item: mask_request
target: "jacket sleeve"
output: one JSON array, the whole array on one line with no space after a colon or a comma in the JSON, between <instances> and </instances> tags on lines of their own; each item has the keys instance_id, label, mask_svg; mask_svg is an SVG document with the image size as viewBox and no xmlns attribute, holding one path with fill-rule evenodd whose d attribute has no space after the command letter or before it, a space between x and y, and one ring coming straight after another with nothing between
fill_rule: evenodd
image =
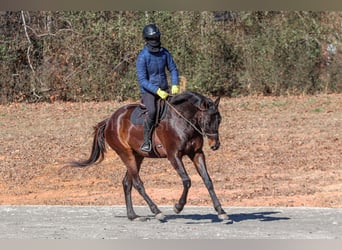
<instances>
[{"instance_id":1,"label":"jacket sleeve","mask_svg":"<svg viewBox=\"0 0 342 250\"><path fill-rule=\"evenodd\" d=\"M167 63L167 67L170 72L171 80L171 85L178 85L179 83L179 75L178 70L176 64L173 59L172 55L168 52Z\"/></svg>"},{"instance_id":2,"label":"jacket sleeve","mask_svg":"<svg viewBox=\"0 0 342 250\"><path fill-rule=\"evenodd\" d=\"M158 89L158 87L149 82L148 73L145 59L143 53L139 53L137 59L136 66L137 76L140 87L144 89L146 91L148 91L152 93L156 93Z\"/></svg>"}]
</instances>

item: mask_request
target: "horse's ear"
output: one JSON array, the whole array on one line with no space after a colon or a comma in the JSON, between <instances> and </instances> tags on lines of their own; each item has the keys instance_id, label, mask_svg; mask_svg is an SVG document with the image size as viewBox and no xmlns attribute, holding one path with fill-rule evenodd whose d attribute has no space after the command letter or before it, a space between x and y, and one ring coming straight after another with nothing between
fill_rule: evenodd
<instances>
[{"instance_id":1,"label":"horse's ear","mask_svg":"<svg viewBox=\"0 0 342 250\"><path fill-rule=\"evenodd\" d=\"M220 95L214 102L214 103L216 107L217 108L219 104L220 100Z\"/></svg>"}]
</instances>

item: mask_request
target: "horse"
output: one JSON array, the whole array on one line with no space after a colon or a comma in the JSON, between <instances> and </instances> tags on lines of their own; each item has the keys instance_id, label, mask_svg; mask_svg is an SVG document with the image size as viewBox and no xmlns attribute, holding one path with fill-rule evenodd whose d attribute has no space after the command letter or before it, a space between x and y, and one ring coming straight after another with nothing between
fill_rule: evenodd
<instances>
[{"instance_id":1,"label":"horse","mask_svg":"<svg viewBox=\"0 0 342 250\"><path fill-rule=\"evenodd\" d=\"M217 150L220 146L219 133L219 126L221 121L221 117L218 107L220 100L220 96L214 101L198 93L191 91L186 91L177 95L171 96L164 102L167 108L163 119L155 126L153 134L153 150L150 152L145 152L140 149L143 139L143 126L133 124L130 118L133 111L141 104L135 103L128 104L119 108L109 117L98 123L94 128L94 135L91 153L87 160L72 162L71 166L80 167L85 167L103 160L106 149L106 142L115 151L127 168L125 175L122 182L125 198L127 216L129 220L143 220L144 217L138 216L134 210L131 195L132 185L144 199L155 217L160 220L165 220L165 216L147 194L139 174L142 162L145 157L154 158L167 158L182 180L183 190L180 199L174 206L174 212L178 214L182 211L186 203L189 189L191 185L191 181L187 173L182 160L183 156L188 156L194 164L195 168L202 179L209 193L216 211L220 220L228 219L227 213L223 210L215 192L213 184L207 170L203 149L204 137L208 138L209 147L213 150Z\"/></svg>"}]
</instances>

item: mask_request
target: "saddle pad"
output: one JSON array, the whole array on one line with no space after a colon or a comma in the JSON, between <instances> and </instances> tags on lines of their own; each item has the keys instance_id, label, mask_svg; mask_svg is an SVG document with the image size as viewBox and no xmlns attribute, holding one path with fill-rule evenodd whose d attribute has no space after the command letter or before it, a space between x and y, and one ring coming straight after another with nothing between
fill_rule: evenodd
<instances>
[{"instance_id":1,"label":"saddle pad","mask_svg":"<svg viewBox=\"0 0 342 250\"><path fill-rule=\"evenodd\" d=\"M135 125L142 125L144 121L146 113L147 113L147 109L144 107L140 105L139 105L137 106L136 106L131 114L130 119L131 123Z\"/></svg>"},{"instance_id":2,"label":"saddle pad","mask_svg":"<svg viewBox=\"0 0 342 250\"><path fill-rule=\"evenodd\" d=\"M139 105L135 107L131 114L130 119L132 124L137 125L143 125L143 124L147 110L145 106ZM157 124L162 120L165 118L168 107L167 106L164 102L158 102L157 112L157 116L156 123Z\"/></svg>"}]
</instances>

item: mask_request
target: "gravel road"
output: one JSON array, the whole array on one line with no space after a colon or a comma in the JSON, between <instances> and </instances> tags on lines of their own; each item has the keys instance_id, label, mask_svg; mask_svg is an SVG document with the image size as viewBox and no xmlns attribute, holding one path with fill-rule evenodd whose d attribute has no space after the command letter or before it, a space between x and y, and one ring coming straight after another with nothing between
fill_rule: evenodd
<instances>
[{"instance_id":1,"label":"gravel road","mask_svg":"<svg viewBox=\"0 0 342 250\"><path fill-rule=\"evenodd\" d=\"M171 206L161 206L160 208L166 216L166 222L161 222L154 218L147 207L136 207L137 214L145 216L149 219L143 222L139 221L129 221L126 217L126 211L124 206L0 206L0 239L342 239L342 209L297 207L292 208L276 207L225 207L230 219L226 221L219 221L212 207L186 206L181 214L175 215Z\"/></svg>"}]
</instances>

